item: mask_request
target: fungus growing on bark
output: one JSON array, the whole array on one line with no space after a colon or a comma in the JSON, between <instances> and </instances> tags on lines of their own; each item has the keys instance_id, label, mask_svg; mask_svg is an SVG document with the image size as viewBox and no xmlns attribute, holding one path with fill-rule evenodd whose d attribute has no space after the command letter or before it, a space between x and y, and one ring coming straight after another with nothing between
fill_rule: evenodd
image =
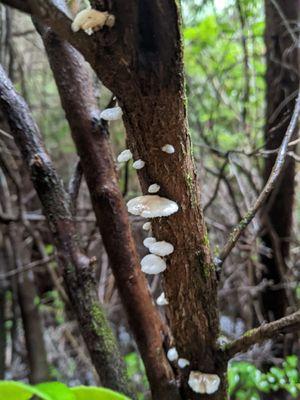
<instances>
[{"instance_id":1,"label":"fungus growing on bark","mask_svg":"<svg viewBox=\"0 0 300 400\"><path fill-rule=\"evenodd\" d=\"M149 244L149 249L150 253L158 255L163 257L169 255L174 252L174 247L172 244L165 241L156 241Z\"/></svg>"},{"instance_id":2,"label":"fungus growing on bark","mask_svg":"<svg viewBox=\"0 0 300 400\"><path fill-rule=\"evenodd\" d=\"M162 151L166 153L171 154L175 153L175 149L174 146L170 145L171 144L168 144L164 145L161 149Z\"/></svg>"},{"instance_id":3,"label":"fungus growing on bark","mask_svg":"<svg viewBox=\"0 0 300 400\"><path fill-rule=\"evenodd\" d=\"M178 367L182 369L188 366L189 364L190 366L190 362L187 359L183 358L179 358L178 361Z\"/></svg>"},{"instance_id":4,"label":"fungus growing on bark","mask_svg":"<svg viewBox=\"0 0 300 400\"><path fill-rule=\"evenodd\" d=\"M155 183L155 184L150 185L148 188L148 192L154 194L152 193L156 193L160 190L160 186L159 185Z\"/></svg>"},{"instance_id":5,"label":"fungus growing on bark","mask_svg":"<svg viewBox=\"0 0 300 400\"><path fill-rule=\"evenodd\" d=\"M86 33L90 35L94 32L102 29L105 25L111 27L115 24L115 19L114 15L110 14L106 11L104 12L93 9L89 7L79 12L76 16L71 26L73 32L77 32L81 29L85 31Z\"/></svg>"},{"instance_id":6,"label":"fungus growing on bark","mask_svg":"<svg viewBox=\"0 0 300 400\"><path fill-rule=\"evenodd\" d=\"M156 238L152 237L147 237L149 238L144 239L143 244L145 247L150 248L150 246L156 242Z\"/></svg>"},{"instance_id":7,"label":"fungus growing on bark","mask_svg":"<svg viewBox=\"0 0 300 400\"><path fill-rule=\"evenodd\" d=\"M151 230L151 222L148 222L144 223L142 227L143 229L143 230L147 231Z\"/></svg>"},{"instance_id":8,"label":"fungus growing on bark","mask_svg":"<svg viewBox=\"0 0 300 400\"><path fill-rule=\"evenodd\" d=\"M121 119L123 113L121 107L117 106L116 107L108 108L104 110L100 113L100 118L107 121L115 121Z\"/></svg>"},{"instance_id":9,"label":"fungus growing on bark","mask_svg":"<svg viewBox=\"0 0 300 400\"><path fill-rule=\"evenodd\" d=\"M145 162L143 160L139 159L140 160L136 160L133 164L133 168L138 170L143 168L145 166Z\"/></svg>"},{"instance_id":10,"label":"fungus growing on bark","mask_svg":"<svg viewBox=\"0 0 300 400\"><path fill-rule=\"evenodd\" d=\"M140 196L135 198L131 200L127 203L128 212L132 214L141 216L145 218L149 218L164 217L169 216L177 212L179 208L176 202L160 196L156 195L146 195L144 196Z\"/></svg>"},{"instance_id":11,"label":"fungus growing on bark","mask_svg":"<svg viewBox=\"0 0 300 400\"><path fill-rule=\"evenodd\" d=\"M168 350L167 355L168 360L172 362L177 360L178 358L178 353L175 347L173 347Z\"/></svg>"},{"instance_id":12,"label":"fungus growing on bark","mask_svg":"<svg viewBox=\"0 0 300 400\"><path fill-rule=\"evenodd\" d=\"M119 155L118 154L117 161L120 163L126 162L130 160L131 158L132 160L132 154L130 150L128 149L123 150Z\"/></svg>"},{"instance_id":13,"label":"fungus growing on bark","mask_svg":"<svg viewBox=\"0 0 300 400\"><path fill-rule=\"evenodd\" d=\"M189 376L188 384L194 392L202 394L211 394L215 393L218 389L220 384L220 379L218 375L214 374L210 374L202 373L198 371L191 371L190 375Z\"/></svg>"},{"instance_id":14,"label":"fungus growing on bark","mask_svg":"<svg viewBox=\"0 0 300 400\"><path fill-rule=\"evenodd\" d=\"M156 300L157 305L161 306L168 305L169 303L165 296L165 294L163 291L161 294Z\"/></svg>"},{"instance_id":15,"label":"fungus growing on bark","mask_svg":"<svg viewBox=\"0 0 300 400\"><path fill-rule=\"evenodd\" d=\"M141 268L144 273L154 275L158 274L162 272L166 269L167 266L165 261L160 257L153 254L149 254L144 257L141 261Z\"/></svg>"}]
</instances>

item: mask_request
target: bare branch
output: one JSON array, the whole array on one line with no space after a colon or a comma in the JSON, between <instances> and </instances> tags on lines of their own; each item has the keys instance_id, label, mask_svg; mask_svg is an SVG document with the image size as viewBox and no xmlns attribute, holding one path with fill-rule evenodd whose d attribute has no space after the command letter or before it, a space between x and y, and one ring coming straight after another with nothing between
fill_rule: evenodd
<instances>
[{"instance_id":1,"label":"bare branch","mask_svg":"<svg viewBox=\"0 0 300 400\"><path fill-rule=\"evenodd\" d=\"M273 322L268 323L257 328L251 330L247 332L240 338L232 342L227 345L224 351L228 359L232 358L238 353L242 352L246 352L252 345L258 344L266 340L276 338L278 335L290 333L300 330L300 311L299 311L290 315Z\"/></svg>"},{"instance_id":2,"label":"bare branch","mask_svg":"<svg viewBox=\"0 0 300 400\"><path fill-rule=\"evenodd\" d=\"M77 199L78 197L81 183L83 174L82 166L81 165L80 160L78 160L75 166L73 175L72 176L69 183L68 190L70 196L71 210L74 217L76 214Z\"/></svg>"},{"instance_id":3,"label":"bare branch","mask_svg":"<svg viewBox=\"0 0 300 400\"><path fill-rule=\"evenodd\" d=\"M256 200L254 204L239 223L231 232L228 240L221 252L218 258L218 266L221 266L236 244L241 235L252 220L258 211L265 202L275 186L280 176L284 166L289 144L297 125L300 113L300 94L298 94L294 111L287 130L281 145L271 173L262 191Z\"/></svg>"}]
</instances>

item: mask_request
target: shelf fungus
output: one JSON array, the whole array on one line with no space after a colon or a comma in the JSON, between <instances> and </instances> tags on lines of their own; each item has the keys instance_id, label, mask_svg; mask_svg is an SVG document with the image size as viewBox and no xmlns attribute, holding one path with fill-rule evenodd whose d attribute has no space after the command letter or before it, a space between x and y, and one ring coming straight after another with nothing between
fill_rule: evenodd
<instances>
[{"instance_id":1,"label":"shelf fungus","mask_svg":"<svg viewBox=\"0 0 300 400\"><path fill-rule=\"evenodd\" d=\"M123 150L119 155L118 154L117 161L120 163L126 162L130 160L131 158L132 160L132 154L130 150L128 149Z\"/></svg>"},{"instance_id":2,"label":"shelf fungus","mask_svg":"<svg viewBox=\"0 0 300 400\"><path fill-rule=\"evenodd\" d=\"M133 164L134 165L132 165L134 169L138 170L142 169L145 165L145 162L143 160L139 159L140 160L136 160Z\"/></svg>"},{"instance_id":3,"label":"shelf fungus","mask_svg":"<svg viewBox=\"0 0 300 400\"><path fill-rule=\"evenodd\" d=\"M150 231L152 227L151 224L151 222L148 222L144 223L142 227L144 229L142 230L149 231Z\"/></svg>"},{"instance_id":4,"label":"shelf fungus","mask_svg":"<svg viewBox=\"0 0 300 400\"><path fill-rule=\"evenodd\" d=\"M167 355L168 360L172 362L177 360L178 358L178 353L175 347L173 347L168 350Z\"/></svg>"},{"instance_id":5,"label":"shelf fungus","mask_svg":"<svg viewBox=\"0 0 300 400\"><path fill-rule=\"evenodd\" d=\"M76 16L71 26L73 32L77 32L81 29L85 31L86 33L90 35L95 32L102 29L104 26L113 27L115 23L115 16L106 12L108 11L103 12L93 9L89 7L79 12Z\"/></svg>"},{"instance_id":6,"label":"shelf fungus","mask_svg":"<svg viewBox=\"0 0 300 400\"><path fill-rule=\"evenodd\" d=\"M171 145L171 144L167 144L165 145L160 149L164 152L168 154L172 154L175 153L175 150L174 146Z\"/></svg>"},{"instance_id":7,"label":"shelf fungus","mask_svg":"<svg viewBox=\"0 0 300 400\"><path fill-rule=\"evenodd\" d=\"M149 254L144 257L141 261L141 268L144 273L152 275L156 275L164 271L167 267L166 263L162 258L158 256L153 254Z\"/></svg>"},{"instance_id":8,"label":"shelf fungus","mask_svg":"<svg viewBox=\"0 0 300 400\"><path fill-rule=\"evenodd\" d=\"M189 376L188 384L193 391L197 393L204 394L211 394L215 393L218 389L220 384L220 379L218 375L214 374L208 374L197 371L191 371L190 375Z\"/></svg>"},{"instance_id":9,"label":"shelf fungus","mask_svg":"<svg viewBox=\"0 0 300 400\"><path fill-rule=\"evenodd\" d=\"M150 253L155 254L163 257L172 254L174 251L174 247L172 244L165 241L157 241L150 243L148 248L149 248Z\"/></svg>"},{"instance_id":10,"label":"shelf fungus","mask_svg":"<svg viewBox=\"0 0 300 400\"><path fill-rule=\"evenodd\" d=\"M152 237L149 237L145 239L144 238L143 245L149 249L151 245L155 243L156 242L156 238Z\"/></svg>"},{"instance_id":11,"label":"shelf fungus","mask_svg":"<svg viewBox=\"0 0 300 400\"><path fill-rule=\"evenodd\" d=\"M182 369L183 369L189 365L190 365L190 363L187 359L183 358L179 358L178 361L178 367Z\"/></svg>"},{"instance_id":12,"label":"shelf fungus","mask_svg":"<svg viewBox=\"0 0 300 400\"><path fill-rule=\"evenodd\" d=\"M179 208L176 202L160 196L156 195L144 195L146 196L141 196L131 199L127 204L128 212L134 215L138 215L147 218L166 217L171 215L177 212Z\"/></svg>"},{"instance_id":13,"label":"shelf fungus","mask_svg":"<svg viewBox=\"0 0 300 400\"><path fill-rule=\"evenodd\" d=\"M159 307L160 306L168 305L169 303L165 296L165 294L163 291L160 296L156 299L156 303Z\"/></svg>"},{"instance_id":14,"label":"shelf fungus","mask_svg":"<svg viewBox=\"0 0 300 400\"><path fill-rule=\"evenodd\" d=\"M148 188L148 192L153 194L158 192L160 190L160 186L157 184L155 183L151 185Z\"/></svg>"},{"instance_id":15,"label":"shelf fungus","mask_svg":"<svg viewBox=\"0 0 300 400\"><path fill-rule=\"evenodd\" d=\"M100 118L107 121L115 121L121 119L121 118L123 114L121 107L117 106L116 107L108 108L103 110L100 114Z\"/></svg>"}]
</instances>

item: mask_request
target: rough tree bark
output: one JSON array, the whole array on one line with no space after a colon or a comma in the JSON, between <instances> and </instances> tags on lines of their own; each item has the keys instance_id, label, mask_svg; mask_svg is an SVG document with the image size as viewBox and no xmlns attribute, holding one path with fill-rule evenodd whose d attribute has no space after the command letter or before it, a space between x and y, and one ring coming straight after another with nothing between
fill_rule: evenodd
<instances>
[{"instance_id":1,"label":"rough tree bark","mask_svg":"<svg viewBox=\"0 0 300 400\"><path fill-rule=\"evenodd\" d=\"M297 30L300 14L300 0L291 0L287 2L283 0L277 0L275 4L272 0L265 0L266 22L265 39L267 50L266 56L267 64L266 78L267 88L266 100L267 104L265 134L266 143L265 150L271 150L278 149L282 141L293 112L300 81L299 48L297 41L299 41L299 34ZM285 261L289 255L290 239L292 223L295 183L295 162L293 158L288 156L280 180L262 211L262 221L265 227L265 233L262 238L263 242L272 252L271 257L262 255L261 260L265 268L262 272L262 279L272 280L276 284L283 282L286 271L286 265ZM273 290L268 286L262 294L262 305L264 317L268 320L273 320L282 317L286 314L288 303L285 289ZM277 153L272 153L266 159L264 169L264 179L267 180L273 167ZM288 150L293 151L296 147L292 147ZM296 129L294 137L298 134Z\"/></svg>"},{"instance_id":2,"label":"rough tree bark","mask_svg":"<svg viewBox=\"0 0 300 400\"><path fill-rule=\"evenodd\" d=\"M29 171L35 188L39 196L46 217L55 242L59 261L64 277L68 294L79 322L79 326L86 343L95 367L103 385L126 394L130 394L125 369L116 342L97 297L97 287L94 278L93 264L90 259L83 254L77 244L76 228L70 212L69 199L47 153L44 148L40 134L36 125L32 118L28 107L22 98L14 90L12 84L0 66L0 106L6 117L12 133Z\"/></svg>"}]
</instances>

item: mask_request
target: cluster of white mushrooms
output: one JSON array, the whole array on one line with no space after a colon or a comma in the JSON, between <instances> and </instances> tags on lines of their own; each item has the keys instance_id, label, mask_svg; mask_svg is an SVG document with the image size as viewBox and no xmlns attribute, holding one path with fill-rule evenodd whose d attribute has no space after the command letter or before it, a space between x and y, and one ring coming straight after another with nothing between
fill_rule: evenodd
<instances>
[{"instance_id":1,"label":"cluster of white mushrooms","mask_svg":"<svg viewBox=\"0 0 300 400\"><path fill-rule=\"evenodd\" d=\"M159 196L160 185L153 183L148 188L148 194L131 199L127 204L128 212L134 215L149 219L161 217L167 217L177 212L179 208L177 203L164 197ZM155 237L149 236L143 242L144 246L148 248L150 253L141 259L141 268L144 273L152 275L158 274L166 270L167 266L165 258L174 252L174 247L171 243L164 241L157 241ZM188 384L194 392L202 394L210 394L214 393L218 390L220 383L220 378L214 374L208 374L197 371L191 371L189 377ZM175 347L171 347L167 353L167 357L170 362L177 362L178 367L183 369L189 366L190 362L185 358L180 358ZM108 121L114 121L121 118L122 114L121 108L117 106L102 111L100 117ZM117 160L120 164L125 163L133 159L133 154L129 149L125 149L118 155ZM157 306L164 306L169 304L164 292L156 299ZM160 149L164 152L171 155L175 153L175 148L170 144L166 144ZM145 165L145 161L138 159L133 162L133 168L138 169L142 169ZM143 224L143 229L151 233L152 229L151 222L148 221Z\"/></svg>"},{"instance_id":2,"label":"cluster of white mushrooms","mask_svg":"<svg viewBox=\"0 0 300 400\"><path fill-rule=\"evenodd\" d=\"M85 9L79 12L76 16L71 26L73 32L77 32L82 29L86 34L91 35L95 32L101 30L104 26L113 27L115 23L115 15L110 14L106 11L104 12L93 9L90 6Z\"/></svg>"}]
</instances>

